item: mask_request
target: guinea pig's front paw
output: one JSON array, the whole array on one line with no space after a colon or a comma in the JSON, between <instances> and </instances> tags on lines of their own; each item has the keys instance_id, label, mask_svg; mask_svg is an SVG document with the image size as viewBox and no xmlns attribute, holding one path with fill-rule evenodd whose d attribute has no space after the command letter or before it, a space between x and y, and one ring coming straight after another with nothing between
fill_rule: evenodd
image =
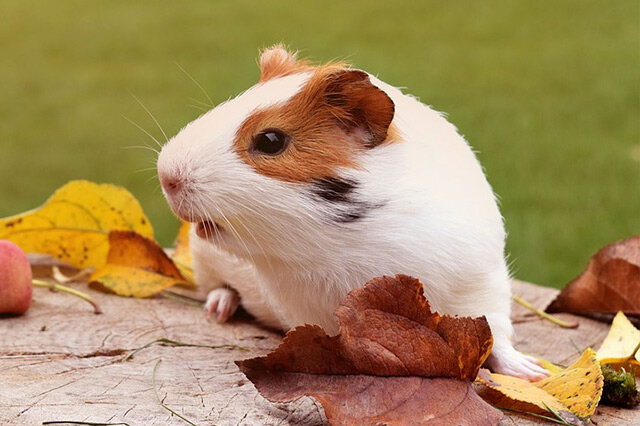
<instances>
[{"instance_id":1,"label":"guinea pig's front paw","mask_svg":"<svg viewBox=\"0 0 640 426\"><path fill-rule=\"evenodd\" d=\"M240 296L233 288L218 288L209 292L204 308L205 309L207 320L214 314L218 323L225 323L235 312L240 304Z\"/></svg>"},{"instance_id":2,"label":"guinea pig's front paw","mask_svg":"<svg viewBox=\"0 0 640 426\"><path fill-rule=\"evenodd\" d=\"M533 382L546 378L550 375L549 371L540 366L539 361L532 357L523 354L511 347L497 348L494 347L491 354L487 360L488 367L495 373L513 376Z\"/></svg>"}]
</instances>

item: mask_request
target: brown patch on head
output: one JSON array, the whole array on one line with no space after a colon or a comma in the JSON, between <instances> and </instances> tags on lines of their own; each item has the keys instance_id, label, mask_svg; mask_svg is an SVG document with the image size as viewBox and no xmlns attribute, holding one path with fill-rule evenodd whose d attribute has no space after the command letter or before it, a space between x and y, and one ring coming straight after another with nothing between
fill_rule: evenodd
<instances>
[{"instance_id":1,"label":"brown patch on head","mask_svg":"<svg viewBox=\"0 0 640 426\"><path fill-rule=\"evenodd\" d=\"M261 73L259 81L263 82L273 78L280 77L300 72L308 71L313 69L313 65L308 61L297 57L297 52L292 52L288 50L280 43L262 51L259 62Z\"/></svg>"},{"instance_id":2,"label":"brown patch on head","mask_svg":"<svg viewBox=\"0 0 640 426\"><path fill-rule=\"evenodd\" d=\"M349 167L358 168L358 154L388 141L396 134L389 131L395 108L393 102L386 93L372 84L367 74L363 71L347 69L335 64L312 68L314 72L304 87L285 104L270 107L257 111L248 117L238 130L234 147L243 160L261 174L289 182L310 182L336 176L339 168ZM253 138L263 130L278 128L290 137L290 144L283 153L273 156L249 152Z\"/></svg>"}]
</instances>

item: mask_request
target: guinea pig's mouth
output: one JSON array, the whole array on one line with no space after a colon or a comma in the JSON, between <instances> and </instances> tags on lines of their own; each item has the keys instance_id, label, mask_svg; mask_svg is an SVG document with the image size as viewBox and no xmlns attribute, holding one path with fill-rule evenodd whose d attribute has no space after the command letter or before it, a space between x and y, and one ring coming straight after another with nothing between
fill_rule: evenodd
<instances>
[{"instance_id":1,"label":"guinea pig's mouth","mask_svg":"<svg viewBox=\"0 0 640 426\"><path fill-rule=\"evenodd\" d=\"M196 234L201 238L209 240L212 239L224 231L224 228L214 221L208 220L204 220L195 223L195 230Z\"/></svg>"}]
</instances>

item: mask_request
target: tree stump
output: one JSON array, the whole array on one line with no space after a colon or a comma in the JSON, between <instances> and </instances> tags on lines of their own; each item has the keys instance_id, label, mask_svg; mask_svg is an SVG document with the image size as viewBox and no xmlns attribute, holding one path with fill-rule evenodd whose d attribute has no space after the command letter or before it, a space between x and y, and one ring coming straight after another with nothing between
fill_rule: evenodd
<instances>
[{"instance_id":1,"label":"tree stump","mask_svg":"<svg viewBox=\"0 0 640 426\"><path fill-rule=\"evenodd\" d=\"M36 289L34 302L27 314L21 317L0 319L0 425L35 425L47 421L125 422L131 425L181 425L186 423L162 407L154 391L152 372L156 366L156 387L159 399L168 407L199 425L326 425L322 405L307 397L288 405L271 403L262 398L234 364L234 360L263 355L278 346L283 335L263 328L248 319L236 319L222 325L206 320L201 309L163 298L143 299L122 298L86 289L85 285L75 284L90 293L103 307L104 315L94 315L90 306L85 302L65 294ZM608 330L607 324L565 314L558 317L580 322L578 329L563 329L541 319L516 304L512 313L516 331L515 345L523 352L536 355L561 364L569 364L588 346L598 348ZM601 406L592 420L599 425L640 424L640 411ZM556 295L556 290L513 281L514 293L542 308ZM222 346L215 348L167 346L157 343L139 351L130 360L122 361L129 351L161 338L199 345ZM541 423L533 417L508 414L503 424L531 425Z\"/></svg>"}]
</instances>

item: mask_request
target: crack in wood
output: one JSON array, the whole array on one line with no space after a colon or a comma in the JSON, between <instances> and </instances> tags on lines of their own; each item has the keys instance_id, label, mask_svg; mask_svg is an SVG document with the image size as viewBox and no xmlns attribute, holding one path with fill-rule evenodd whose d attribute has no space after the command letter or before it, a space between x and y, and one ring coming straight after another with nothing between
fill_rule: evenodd
<instances>
[{"instance_id":1,"label":"crack in wood","mask_svg":"<svg viewBox=\"0 0 640 426\"><path fill-rule=\"evenodd\" d=\"M34 357L45 356L59 358L76 358L80 359L98 357L113 357L122 355L130 351L127 349L111 349L107 350L101 349L83 354L76 354L68 352L50 352L44 351L40 352L30 351L19 351L0 353L0 359L5 358Z\"/></svg>"}]
</instances>

